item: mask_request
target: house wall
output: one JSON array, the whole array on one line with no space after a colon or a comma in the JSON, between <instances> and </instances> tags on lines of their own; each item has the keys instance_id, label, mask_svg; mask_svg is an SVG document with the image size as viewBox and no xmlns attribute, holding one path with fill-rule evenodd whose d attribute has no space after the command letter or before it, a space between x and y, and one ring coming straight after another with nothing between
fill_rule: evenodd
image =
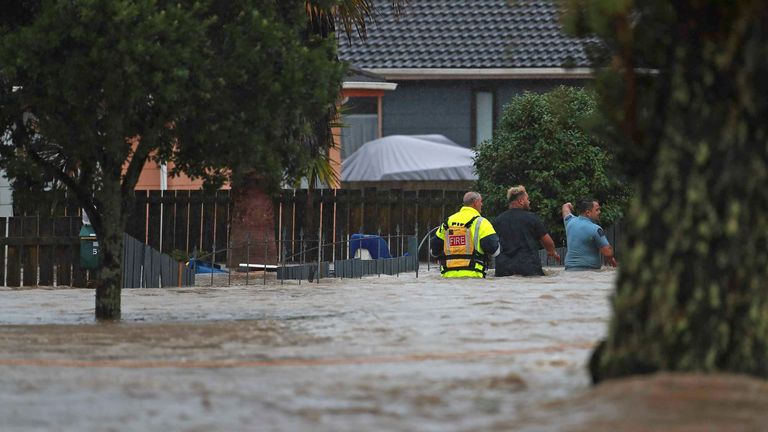
<instances>
[{"instance_id":1,"label":"house wall","mask_svg":"<svg viewBox=\"0 0 768 432\"><path fill-rule=\"evenodd\" d=\"M504 105L514 97L526 91L545 92L561 85L575 86L580 87L585 85L585 80L459 80L453 81L441 80L408 81L400 80L396 91L386 93L383 98L383 136L399 134L413 135L424 134L441 134L465 147L472 147L473 95L475 91L494 91L496 97L495 101L496 121L500 118Z\"/></svg>"},{"instance_id":2,"label":"house wall","mask_svg":"<svg viewBox=\"0 0 768 432\"><path fill-rule=\"evenodd\" d=\"M9 217L13 216L12 195L12 190L10 184L8 180L5 176L5 171L0 169L0 217Z\"/></svg>"},{"instance_id":3,"label":"house wall","mask_svg":"<svg viewBox=\"0 0 768 432\"><path fill-rule=\"evenodd\" d=\"M136 190L160 190L161 188L163 174L159 165L155 162L150 160L146 162L135 187ZM203 184L203 179L197 179L193 180L184 174L173 177L166 175L166 190L197 190L202 188ZM221 189L228 189L231 187L227 182ZM173 164L168 165L168 173L173 168Z\"/></svg>"}]
</instances>

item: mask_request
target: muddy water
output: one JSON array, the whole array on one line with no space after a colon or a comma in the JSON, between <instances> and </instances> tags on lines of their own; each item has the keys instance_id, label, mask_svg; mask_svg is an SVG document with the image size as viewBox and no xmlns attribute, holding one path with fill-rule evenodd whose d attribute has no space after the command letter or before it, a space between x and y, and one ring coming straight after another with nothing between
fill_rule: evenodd
<instances>
[{"instance_id":1,"label":"muddy water","mask_svg":"<svg viewBox=\"0 0 768 432\"><path fill-rule=\"evenodd\" d=\"M634 400L623 397L630 385L590 389L584 367L592 345L604 334L609 312L607 298L615 277L615 271L574 273L550 270L547 277L444 281L435 272L348 280L323 280L320 284L294 283L223 287L209 287L210 276L194 288L123 290L123 322L116 324L93 323L93 291L68 289L0 290L0 430L145 431L149 430L370 431L579 430L618 430L624 418L640 426L653 410L651 385ZM728 394L742 395L741 387L766 395L761 384L746 380ZM641 406L641 399L651 406L635 418L615 414ZM738 415L747 418L765 406L764 396ZM677 419L665 425L685 425L685 419Z\"/></svg>"}]
</instances>

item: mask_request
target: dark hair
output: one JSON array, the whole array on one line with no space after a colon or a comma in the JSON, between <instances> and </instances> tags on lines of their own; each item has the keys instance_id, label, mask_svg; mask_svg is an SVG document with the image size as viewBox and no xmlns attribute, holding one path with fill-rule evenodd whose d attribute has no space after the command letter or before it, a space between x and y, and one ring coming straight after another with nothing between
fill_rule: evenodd
<instances>
[{"instance_id":1,"label":"dark hair","mask_svg":"<svg viewBox=\"0 0 768 432\"><path fill-rule=\"evenodd\" d=\"M597 201L596 199L592 198L583 198L578 200L575 207L576 214L582 214L592 209Z\"/></svg>"}]
</instances>

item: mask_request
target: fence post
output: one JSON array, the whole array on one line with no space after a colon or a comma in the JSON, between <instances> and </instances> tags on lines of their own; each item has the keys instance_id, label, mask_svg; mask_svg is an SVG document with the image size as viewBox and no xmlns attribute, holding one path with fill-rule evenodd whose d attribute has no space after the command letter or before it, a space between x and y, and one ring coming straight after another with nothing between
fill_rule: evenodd
<instances>
[{"instance_id":1,"label":"fence post","mask_svg":"<svg viewBox=\"0 0 768 432\"><path fill-rule=\"evenodd\" d=\"M301 228L299 233L300 243L299 247L300 259L300 265L299 269L302 273L298 279L299 283L300 286L301 284L301 280L303 277L304 266L305 262L304 247L304 239L303 228Z\"/></svg>"},{"instance_id":2,"label":"fence post","mask_svg":"<svg viewBox=\"0 0 768 432\"><path fill-rule=\"evenodd\" d=\"M414 231L416 239L416 247L414 259L415 270L416 278L418 278L419 268L419 248L418 248L420 239L418 229L418 224L414 224ZM428 250L429 248L429 243L427 246ZM428 257L429 255L429 250L427 253Z\"/></svg>"},{"instance_id":3,"label":"fence post","mask_svg":"<svg viewBox=\"0 0 768 432\"><path fill-rule=\"evenodd\" d=\"M344 233L342 228L338 237L340 240L341 247L340 252L340 260L344 259L343 247L344 249ZM334 270L337 276L338 276L338 271L337 264L334 256ZM341 278L343 279L344 273L342 270L341 274ZM334 253L335 251L335 245L334 247ZM345 261L345 265L346 267L346 263Z\"/></svg>"},{"instance_id":4,"label":"fence post","mask_svg":"<svg viewBox=\"0 0 768 432\"><path fill-rule=\"evenodd\" d=\"M400 247L400 252L398 255L398 257L402 255L402 243L400 233L400 229L399 225L400 224L396 225L396 242L399 242L401 246ZM398 261L396 273L398 278L399 277L400 269L400 261Z\"/></svg>"},{"instance_id":5,"label":"fence post","mask_svg":"<svg viewBox=\"0 0 768 432\"><path fill-rule=\"evenodd\" d=\"M318 230L318 248L317 257L318 255L317 262L317 279L316 283L319 284L321 275L321 266L322 244L322 228L321 226Z\"/></svg>"},{"instance_id":6,"label":"fence post","mask_svg":"<svg viewBox=\"0 0 768 432\"><path fill-rule=\"evenodd\" d=\"M267 267L266 267L268 251L268 239L265 233L264 243L265 241L264 251L263 272L263 285L266 285L266 279Z\"/></svg>"},{"instance_id":7,"label":"fence post","mask_svg":"<svg viewBox=\"0 0 768 432\"><path fill-rule=\"evenodd\" d=\"M250 233L248 233L246 239L246 280L245 284L247 288L249 281L250 259L249 255L250 251L250 244L251 242Z\"/></svg>"},{"instance_id":8,"label":"fence post","mask_svg":"<svg viewBox=\"0 0 768 432\"><path fill-rule=\"evenodd\" d=\"M215 254L216 251L215 246L215 241L212 245L211 258L211 286L215 285L214 284Z\"/></svg>"},{"instance_id":9,"label":"fence post","mask_svg":"<svg viewBox=\"0 0 768 432\"><path fill-rule=\"evenodd\" d=\"M283 226L283 239L282 243L278 245L280 248L280 257L282 270L280 282L283 286L286 275L286 255L287 249L284 243L288 241L286 236L287 236L286 228Z\"/></svg>"},{"instance_id":10,"label":"fence post","mask_svg":"<svg viewBox=\"0 0 768 432\"><path fill-rule=\"evenodd\" d=\"M380 278L381 274L379 267L381 256L380 240L382 240L381 235L381 227L379 226L377 230L377 234L378 238L376 239L377 247L377 257L375 263L378 277ZM390 247L389 242L389 241L388 242L388 247ZM388 235L388 240L389 240L389 234Z\"/></svg>"},{"instance_id":11,"label":"fence post","mask_svg":"<svg viewBox=\"0 0 768 432\"><path fill-rule=\"evenodd\" d=\"M228 237L226 242L227 246L226 262L229 263L232 258L231 248L232 246L230 237L229 239ZM231 285L232 268L228 268L228 286L232 286Z\"/></svg>"},{"instance_id":12,"label":"fence post","mask_svg":"<svg viewBox=\"0 0 768 432\"><path fill-rule=\"evenodd\" d=\"M7 243L4 247L4 255L3 263L0 263L0 265L3 265L3 286L7 288L8 268L8 246ZM5 238L9 237L9 232L10 218L5 218ZM58 281L58 276L57 279Z\"/></svg>"}]
</instances>

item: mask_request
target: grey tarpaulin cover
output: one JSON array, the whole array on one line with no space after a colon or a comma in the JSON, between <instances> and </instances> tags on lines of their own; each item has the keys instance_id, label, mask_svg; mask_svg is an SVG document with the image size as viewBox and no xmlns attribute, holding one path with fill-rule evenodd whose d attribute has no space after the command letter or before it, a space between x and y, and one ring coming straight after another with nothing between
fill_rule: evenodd
<instances>
[{"instance_id":1,"label":"grey tarpaulin cover","mask_svg":"<svg viewBox=\"0 0 768 432\"><path fill-rule=\"evenodd\" d=\"M474 151L460 146L442 135L393 135L371 141L365 144L343 161L341 180L346 182L399 180L412 181L476 180L477 176L474 171Z\"/></svg>"}]
</instances>

